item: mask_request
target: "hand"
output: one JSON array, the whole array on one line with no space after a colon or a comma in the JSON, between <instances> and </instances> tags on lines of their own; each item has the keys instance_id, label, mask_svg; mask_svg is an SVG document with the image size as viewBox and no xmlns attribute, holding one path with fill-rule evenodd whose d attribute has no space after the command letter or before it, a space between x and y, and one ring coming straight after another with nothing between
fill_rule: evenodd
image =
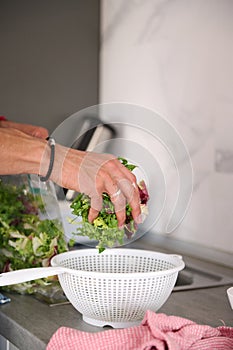
<instances>
[{"instance_id":1,"label":"hand","mask_svg":"<svg viewBox=\"0 0 233 350\"><path fill-rule=\"evenodd\" d=\"M59 145L56 145L54 168L51 177L51 179L62 186L88 195L91 199L91 208L89 212L89 221L92 222L97 216L102 207L102 192L108 193L114 205L119 227L123 225L125 221L125 208L127 202L132 208L132 214L135 221L140 224L140 216L141 212L139 203L140 199L135 177L115 156L108 154L100 154L92 152L86 152L69 149Z\"/></svg>"},{"instance_id":2,"label":"hand","mask_svg":"<svg viewBox=\"0 0 233 350\"><path fill-rule=\"evenodd\" d=\"M10 121L6 120L5 120L0 121L0 127L7 128L11 128L19 130L29 135L39 138L45 139L49 136L48 131L48 130L44 128L39 126L35 126L30 124L23 124Z\"/></svg>"}]
</instances>

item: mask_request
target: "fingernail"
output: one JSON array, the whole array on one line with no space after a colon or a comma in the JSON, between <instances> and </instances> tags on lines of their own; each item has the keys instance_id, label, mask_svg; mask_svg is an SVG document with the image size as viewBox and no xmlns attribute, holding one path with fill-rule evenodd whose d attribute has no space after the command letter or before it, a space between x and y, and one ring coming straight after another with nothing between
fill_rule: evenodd
<instances>
[{"instance_id":1,"label":"fingernail","mask_svg":"<svg viewBox=\"0 0 233 350\"><path fill-rule=\"evenodd\" d=\"M141 213L135 220L136 223L139 224L143 223L145 219L145 215Z\"/></svg>"},{"instance_id":2,"label":"fingernail","mask_svg":"<svg viewBox=\"0 0 233 350\"><path fill-rule=\"evenodd\" d=\"M141 224L142 222L141 213L136 219L135 217L135 221L137 224Z\"/></svg>"}]
</instances>

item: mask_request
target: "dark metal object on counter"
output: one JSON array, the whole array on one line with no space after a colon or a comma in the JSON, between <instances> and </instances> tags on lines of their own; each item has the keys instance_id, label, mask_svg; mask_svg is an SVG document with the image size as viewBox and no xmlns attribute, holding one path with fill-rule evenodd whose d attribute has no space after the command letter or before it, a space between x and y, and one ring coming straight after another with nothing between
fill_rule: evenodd
<instances>
[{"instance_id":1,"label":"dark metal object on counter","mask_svg":"<svg viewBox=\"0 0 233 350\"><path fill-rule=\"evenodd\" d=\"M91 151L99 144L107 140L114 138L116 135L116 131L112 126L112 125L104 123L99 119L94 117L89 117L87 116L84 121L82 127L80 131L80 133L75 141L72 145L71 148L80 150L85 151Z\"/></svg>"}]
</instances>

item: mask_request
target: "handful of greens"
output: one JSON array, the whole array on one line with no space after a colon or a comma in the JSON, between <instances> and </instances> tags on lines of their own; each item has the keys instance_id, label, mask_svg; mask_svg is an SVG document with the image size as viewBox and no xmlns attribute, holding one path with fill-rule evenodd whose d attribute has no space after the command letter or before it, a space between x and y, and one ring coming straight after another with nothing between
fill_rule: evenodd
<instances>
[{"instance_id":1,"label":"handful of greens","mask_svg":"<svg viewBox=\"0 0 233 350\"><path fill-rule=\"evenodd\" d=\"M129 239L136 233L138 226L134 221L132 215L132 209L128 203L126 206L126 220L123 228L119 230L118 223L113 204L108 194L103 193L103 205L98 217L94 220L92 224L88 221L88 215L90 207L90 197L82 193L79 193L70 206L73 210L72 213L83 220L78 222L78 226L76 234L82 236L87 236L92 240L96 240L98 243L96 247L100 253L105 250L105 247L113 247L117 243L121 245L123 244L125 235ZM141 181L138 185L141 203L140 204L142 213L147 214L147 204L149 197L144 181ZM119 158L122 164L132 172L136 166L132 164L129 164L127 160L123 158Z\"/></svg>"},{"instance_id":2,"label":"handful of greens","mask_svg":"<svg viewBox=\"0 0 233 350\"><path fill-rule=\"evenodd\" d=\"M67 250L67 245L64 237L62 228L59 221L46 219L42 221L39 216L39 212L43 207L40 196L35 196L24 188L26 186L15 186L11 184L5 184L0 179L0 268L0 272L6 272L19 269L43 266L48 266L52 257L56 254ZM11 290L23 293L34 293L40 287L53 283L52 278L48 278L14 285L8 287L4 287L5 290Z\"/></svg>"}]
</instances>

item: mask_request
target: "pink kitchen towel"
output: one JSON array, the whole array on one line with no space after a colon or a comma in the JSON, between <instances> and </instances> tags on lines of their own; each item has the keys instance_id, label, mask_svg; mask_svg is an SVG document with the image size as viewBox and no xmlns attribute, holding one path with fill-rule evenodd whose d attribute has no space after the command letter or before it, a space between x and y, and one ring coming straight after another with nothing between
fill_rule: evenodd
<instances>
[{"instance_id":1,"label":"pink kitchen towel","mask_svg":"<svg viewBox=\"0 0 233 350\"><path fill-rule=\"evenodd\" d=\"M164 314L157 314L148 310L141 324L138 326L122 329L114 329L92 333L85 332L65 327L60 327L54 334L50 340L46 350L136 350L228 350L233 349L233 328L224 326L215 328L205 325L199 325L187 319L175 316L168 316Z\"/></svg>"}]
</instances>

